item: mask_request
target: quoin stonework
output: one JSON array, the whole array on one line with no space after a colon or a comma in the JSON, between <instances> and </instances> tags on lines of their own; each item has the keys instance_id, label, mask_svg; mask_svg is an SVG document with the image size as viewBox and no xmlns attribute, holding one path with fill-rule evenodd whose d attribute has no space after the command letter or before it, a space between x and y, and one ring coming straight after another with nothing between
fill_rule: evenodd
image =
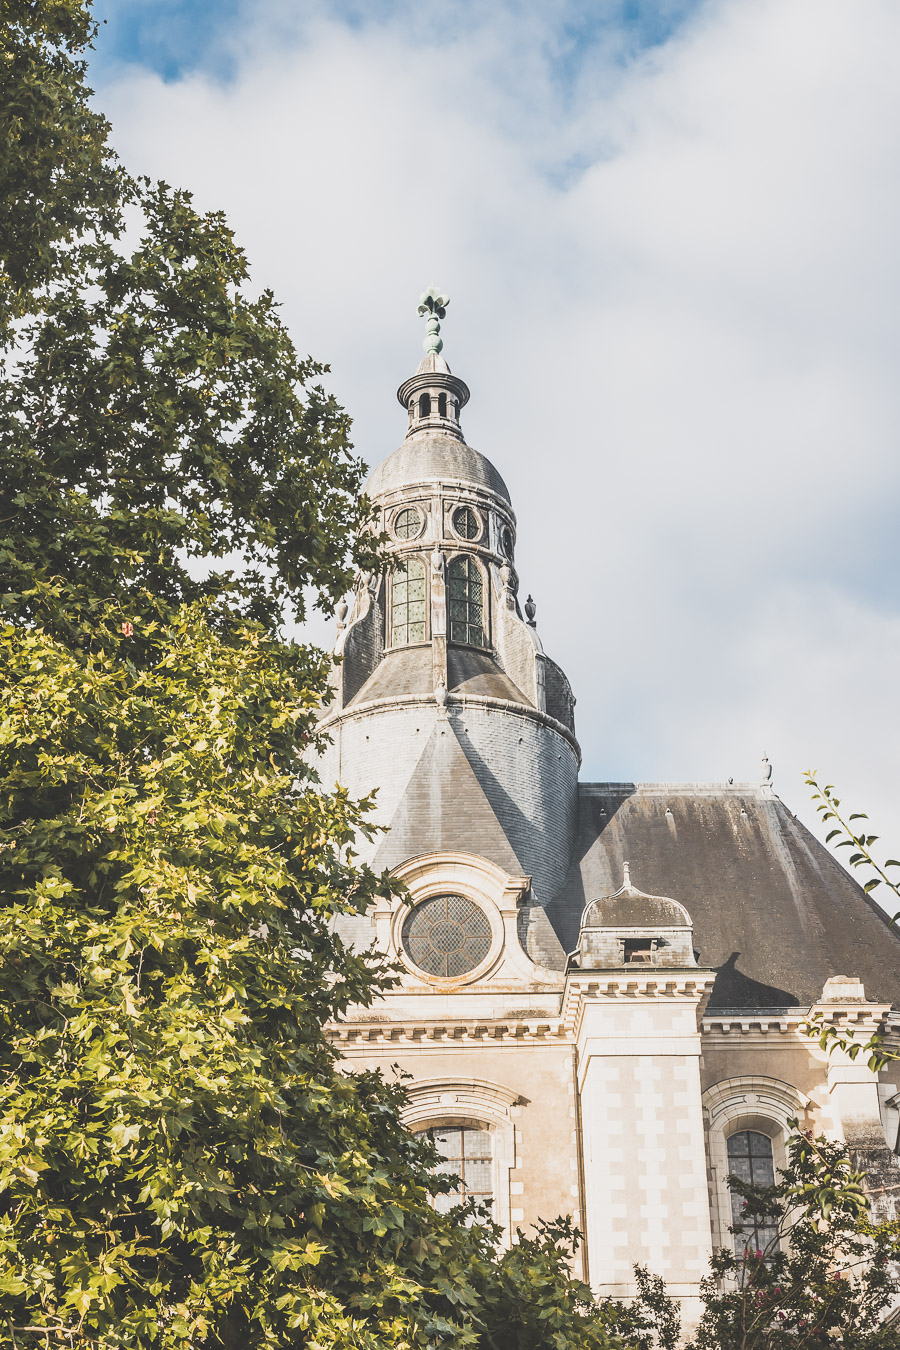
<instances>
[{"instance_id":1,"label":"quoin stonework","mask_svg":"<svg viewBox=\"0 0 900 1350\"><path fill-rule=\"evenodd\" d=\"M583 1230L583 1272L598 1295L631 1297L635 1261L662 1275L692 1321L712 1246L734 1242L730 1172L766 1183L784 1160L789 1120L846 1142L868 1176L876 1213L889 1213L900 1191L900 1068L877 1075L839 1050L828 1056L800 1028L813 1012L844 1033L897 1039L900 1019L900 938L879 909L775 795L765 760L758 781L704 784L580 783L573 694L563 669L543 651L530 598L522 599L515 562L517 522L507 487L493 463L466 443L460 420L470 392L443 359L440 328L447 300L433 290L422 297L427 354L397 393L408 423L403 444L374 469L366 486L393 556L384 574L359 576L350 603L340 610L332 700L322 721L331 743L317 766L324 787L341 784L357 797L378 788L375 820L389 829L358 846L363 859L402 878L411 898L340 923L346 941L390 953L404 971L398 988L371 1009L358 1009L332 1031L349 1069L399 1067L411 1076L407 1120L413 1130L429 1131L467 1193L485 1200L511 1241L516 1228L569 1212Z\"/></svg>"}]
</instances>

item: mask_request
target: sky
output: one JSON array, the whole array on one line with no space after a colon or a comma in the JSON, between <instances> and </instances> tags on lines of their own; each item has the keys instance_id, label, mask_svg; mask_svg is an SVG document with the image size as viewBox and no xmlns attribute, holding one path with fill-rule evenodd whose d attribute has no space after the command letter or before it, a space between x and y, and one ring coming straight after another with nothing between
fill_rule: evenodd
<instances>
[{"instance_id":1,"label":"sky","mask_svg":"<svg viewBox=\"0 0 900 1350\"><path fill-rule=\"evenodd\" d=\"M450 295L443 354L472 389L463 431L507 479L518 520L517 562L523 594L534 594L540 637L572 681L585 781L755 781L767 753L778 793L807 823L814 819L802 770L816 767L897 851L900 844L897 701L900 688L900 380L900 78L900 6L885 0L402 0L103 0L91 81L128 167L192 190L201 208L223 208L249 256L254 284L274 289L299 350L330 363L329 387L353 416L356 450L372 465L396 448L406 427L394 390L418 365L424 333L415 312L419 293L434 283ZM311 623L308 636L330 645L333 624Z\"/></svg>"}]
</instances>

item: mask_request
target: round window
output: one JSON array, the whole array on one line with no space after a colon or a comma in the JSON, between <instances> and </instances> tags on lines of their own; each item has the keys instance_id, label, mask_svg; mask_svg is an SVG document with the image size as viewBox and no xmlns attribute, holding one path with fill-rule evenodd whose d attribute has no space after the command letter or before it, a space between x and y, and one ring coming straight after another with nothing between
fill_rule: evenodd
<instances>
[{"instance_id":1,"label":"round window","mask_svg":"<svg viewBox=\"0 0 900 1350\"><path fill-rule=\"evenodd\" d=\"M513 554L513 544L511 531L508 526L503 526L500 535L501 549L506 558L512 560Z\"/></svg>"},{"instance_id":2,"label":"round window","mask_svg":"<svg viewBox=\"0 0 900 1350\"><path fill-rule=\"evenodd\" d=\"M419 535L422 525L422 519L421 514L417 508L405 508L399 512L394 521L394 532L396 537L400 539L408 539L415 538Z\"/></svg>"},{"instance_id":3,"label":"round window","mask_svg":"<svg viewBox=\"0 0 900 1350\"><path fill-rule=\"evenodd\" d=\"M484 912L471 900L459 895L438 895L423 901L404 920L401 935L402 943L412 962L425 973L442 978L456 978L476 968L488 955L492 938L490 922Z\"/></svg>"},{"instance_id":4,"label":"round window","mask_svg":"<svg viewBox=\"0 0 900 1350\"><path fill-rule=\"evenodd\" d=\"M481 526L478 517L473 509L467 506L457 507L453 514L453 526L458 536L466 540L473 540L481 535Z\"/></svg>"}]
</instances>

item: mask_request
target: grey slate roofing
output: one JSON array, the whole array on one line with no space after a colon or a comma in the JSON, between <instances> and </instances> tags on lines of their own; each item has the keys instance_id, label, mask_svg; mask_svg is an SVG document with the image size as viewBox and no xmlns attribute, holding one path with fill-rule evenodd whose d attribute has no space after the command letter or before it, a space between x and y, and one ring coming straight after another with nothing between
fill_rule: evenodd
<instances>
[{"instance_id":1,"label":"grey slate roofing","mask_svg":"<svg viewBox=\"0 0 900 1350\"><path fill-rule=\"evenodd\" d=\"M412 434L391 454L373 469L364 487L367 496L375 498L398 489L408 489L419 483L430 483L447 479L459 480L488 488L510 502L509 492L500 474L486 457L456 437L429 429Z\"/></svg>"},{"instance_id":2,"label":"grey slate roofing","mask_svg":"<svg viewBox=\"0 0 900 1350\"><path fill-rule=\"evenodd\" d=\"M433 697L434 683L431 645L395 648L387 651L369 678L347 706L359 705L373 700L405 695L411 695L429 699ZM450 646L448 650L448 691L457 693L491 696L528 705L528 700L487 652Z\"/></svg>"},{"instance_id":3,"label":"grey slate roofing","mask_svg":"<svg viewBox=\"0 0 900 1350\"><path fill-rule=\"evenodd\" d=\"M435 851L464 851L495 862L511 875L521 876L523 870L482 788L449 720L442 717L434 727L372 864L377 868L391 868L412 857Z\"/></svg>"},{"instance_id":4,"label":"grey slate roofing","mask_svg":"<svg viewBox=\"0 0 900 1350\"><path fill-rule=\"evenodd\" d=\"M633 884L646 892L670 896L685 905L693 920L694 943L700 965L718 971L709 1008L744 1009L806 1007L819 998L826 979L833 975L859 976L869 999L900 1004L900 933L825 848L768 788L682 785L587 784L579 788L579 827L573 863L563 887L546 911L565 951L575 949L582 911L587 902L615 892L622 884L624 862L629 861Z\"/></svg>"}]
</instances>

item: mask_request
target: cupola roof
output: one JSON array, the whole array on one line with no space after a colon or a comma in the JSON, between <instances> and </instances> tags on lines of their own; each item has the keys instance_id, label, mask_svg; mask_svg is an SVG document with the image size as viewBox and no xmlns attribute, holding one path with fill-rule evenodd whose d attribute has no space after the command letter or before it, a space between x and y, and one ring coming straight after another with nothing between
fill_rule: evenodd
<instances>
[{"instance_id":1,"label":"cupola roof","mask_svg":"<svg viewBox=\"0 0 900 1350\"><path fill-rule=\"evenodd\" d=\"M500 474L486 456L466 444L460 424L460 412L471 396L467 385L453 373L442 354L443 341L440 335L440 320L444 318L449 300L433 287L421 296L418 312L427 319L427 330L424 342L425 354L415 373L401 384L397 392L398 400L409 413L409 425L404 443L372 471L365 486L366 495L375 500L398 490L437 481L457 481L488 489L510 504L509 492Z\"/></svg>"}]
</instances>

